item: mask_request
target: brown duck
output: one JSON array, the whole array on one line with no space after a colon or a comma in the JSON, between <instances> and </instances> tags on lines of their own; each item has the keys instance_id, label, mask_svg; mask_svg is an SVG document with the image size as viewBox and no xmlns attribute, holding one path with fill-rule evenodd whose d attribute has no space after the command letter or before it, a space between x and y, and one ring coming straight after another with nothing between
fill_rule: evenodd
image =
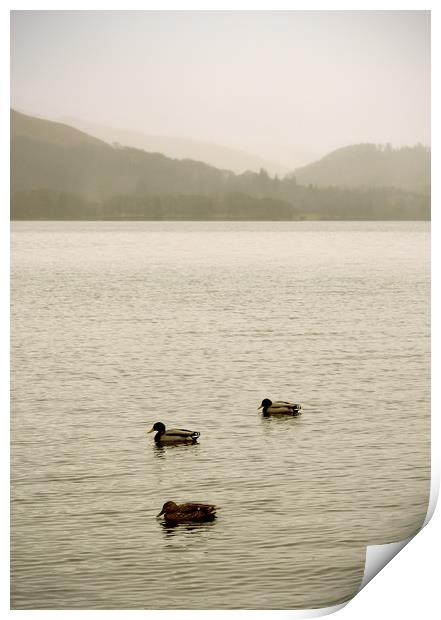
<instances>
[{"instance_id":1,"label":"brown duck","mask_svg":"<svg viewBox=\"0 0 441 620\"><path fill-rule=\"evenodd\" d=\"M163 506L161 511L156 517L164 516L164 520L168 523L185 523L209 521L213 520L216 516L216 506L208 504L194 503L184 503L179 505L172 501L168 501Z\"/></svg>"}]
</instances>

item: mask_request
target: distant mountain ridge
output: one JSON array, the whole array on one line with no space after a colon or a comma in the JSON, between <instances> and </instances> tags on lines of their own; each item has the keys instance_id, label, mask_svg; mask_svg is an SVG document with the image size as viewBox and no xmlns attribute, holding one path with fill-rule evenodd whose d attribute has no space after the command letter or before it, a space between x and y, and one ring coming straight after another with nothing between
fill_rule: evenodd
<instances>
[{"instance_id":1,"label":"distant mountain ridge","mask_svg":"<svg viewBox=\"0 0 441 620\"><path fill-rule=\"evenodd\" d=\"M28 138L62 146L73 146L83 144L99 144L104 145L105 143L99 139L63 123L51 121L36 117L29 116L11 109L10 114L10 123L11 139L20 136L24 136Z\"/></svg>"},{"instance_id":2,"label":"distant mountain ridge","mask_svg":"<svg viewBox=\"0 0 441 620\"><path fill-rule=\"evenodd\" d=\"M395 149L388 145L385 146L367 143L343 147L330 153L321 159L306 166L295 169L294 174L298 183L306 185L311 184L321 187L327 187L334 186L352 188L359 187L395 187L407 191L430 194L430 163L431 157L430 148L420 145Z\"/></svg>"},{"instance_id":3,"label":"distant mountain ridge","mask_svg":"<svg viewBox=\"0 0 441 620\"><path fill-rule=\"evenodd\" d=\"M151 192L196 193L206 185L217 187L230 172L222 171L202 162L171 159L160 153L149 153L137 149L111 146L105 142L64 124L30 117L11 110L11 186L13 190L25 190L39 188L78 193L90 200L101 200L117 194L139 193L147 190Z\"/></svg>"},{"instance_id":4,"label":"distant mountain ridge","mask_svg":"<svg viewBox=\"0 0 441 620\"><path fill-rule=\"evenodd\" d=\"M239 149L232 148L209 142L180 137L146 134L142 132L105 126L80 119L67 117L60 120L78 129L93 135L110 144L117 143L122 146L140 149L150 152L161 153L171 158L184 159L191 159L197 161L202 161L217 168L230 170L239 175L247 170L257 172L263 167L271 175L283 175L289 172L291 168L279 162L272 161Z\"/></svg>"},{"instance_id":5,"label":"distant mountain ridge","mask_svg":"<svg viewBox=\"0 0 441 620\"><path fill-rule=\"evenodd\" d=\"M159 153L150 153L139 149L114 146L66 125L31 117L11 110L11 219L239 219L248 220L339 219L428 219L430 215L430 200L428 196L393 188L356 188L344 189L336 187L321 189L311 185L300 185L293 174L283 178L271 177L262 169L259 173L249 172L238 175L198 161L173 159Z\"/></svg>"}]
</instances>

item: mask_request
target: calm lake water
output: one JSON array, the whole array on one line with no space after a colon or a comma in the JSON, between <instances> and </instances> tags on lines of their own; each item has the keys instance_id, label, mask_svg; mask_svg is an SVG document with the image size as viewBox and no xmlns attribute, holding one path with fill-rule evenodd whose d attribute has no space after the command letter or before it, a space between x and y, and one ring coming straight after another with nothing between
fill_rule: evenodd
<instances>
[{"instance_id":1,"label":"calm lake water","mask_svg":"<svg viewBox=\"0 0 441 620\"><path fill-rule=\"evenodd\" d=\"M429 491L429 224L420 222L215 222L15 222L12 226L12 531L12 607L20 609L175 609L279 609L320 607L343 602L355 593L363 576L366 544L382 544L406 538L419 529L425 517ZM166 500L214 502L221 508L215 523L167 528L154 518ZM200 445L158 448L146 431L154 422L201 431ZM283 419L263 418L256 409L264 397L302 402L303 417Z\"/></svg>"}]
</instances>

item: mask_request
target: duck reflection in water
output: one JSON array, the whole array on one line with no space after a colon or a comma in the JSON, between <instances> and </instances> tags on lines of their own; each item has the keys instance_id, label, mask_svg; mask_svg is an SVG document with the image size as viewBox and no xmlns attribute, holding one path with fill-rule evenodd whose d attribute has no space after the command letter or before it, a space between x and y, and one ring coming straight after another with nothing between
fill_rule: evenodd
<instances>
[{"instance_id":1,"label":"duck reflection in water","mask_svg":"<svg viewBox=\"0 0 441 620\"><path fill-rule=\"evenodd\" d=\"M160 522L161 529L165 539L168 540L182 536L186 537L204 533L207 529L215 526L216 520L197 523L188 523L184 524Z\"/></svg>"},{"instance_id":2,"label":"duck reflection in water","mask_svg":"<svg viewBox=\"0 0 441 620\"><path fill-rule=\"evenodd\" d=\"M166 458L168 451L171 450L174 454L178 454L181 451L188 450L188 446L184 444L177 444L165 445L154 443L152 447L154 456L158 458ZM197 454L197 448L199 448L201 444L195 443L190 446L195 449ZM192 449L192 454L196 454L195 453Z\"/></svg>"},{"instance_id":3,"label":"duck reflection in water","mask_svg":"<svg viewBox=\"0 0 441 620\"><path fill-rule=\"evenodd\" d=\"M281 427L286 427L294 425L292 424L298 425L303 419L299 416L274 415L267 416L263 415L259 417L261 422L268 430L277 430L277 432L280 432Z\"/></svg>"}]
</instances>

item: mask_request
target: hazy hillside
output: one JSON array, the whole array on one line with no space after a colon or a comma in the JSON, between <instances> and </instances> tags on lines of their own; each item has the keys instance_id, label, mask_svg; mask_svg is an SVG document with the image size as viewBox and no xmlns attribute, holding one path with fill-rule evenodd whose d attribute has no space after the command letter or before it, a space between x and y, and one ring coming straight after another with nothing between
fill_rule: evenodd
<instances>
[{"instance_id":1,"label":"hazy hillside","mask_svg":"<svg viewBox=\"0 0 441 620\"><path fill-rule=\"evenodd\" d=\"M294 173L299 184L312 184L322 187L334 186L347 187L396 187L404 190L430 194L430 149L421 145L394 149L389 146L383 146L372 144L359 144L342 148L330 153L318 161L297 169Z\"/></svg>"},{"instance_id":2,"label":"hazy hillside","mask_svg":"<svg viewBox=\"0 0 441 620\"><path fill-rule=\"evenodd\" d=\"M12 191L42 188L81 194L87 199L100 200L118 194L141 193L145 191L157 193L196 193L221 190L225 179L234 173L217 169L202 162L172 159L158 153L148 153L138 149L113 147L80 131L59 123L54 123L11 112L11 183Z\"/></svg>"},{"instance_id":3,"label":"hazy hillside","mask_svg":"<svg viewBox=\"0 0 441 620\"><path fill-rule=\"evenodd\" d=\"M150 135L135 131L109 127L75 118L67 118L62 120L72 126L93 135L110 144L117 143L124 146L137 148L150 152L161 153L172 158L202 161L218 168L231 170L238 174L248 170L257 172L262 168L266 169L270 175L278 174L280 176L289 172L290 166L277 162L268 160L241 150L227 147L217 144L173 136Z\"/></svg>"},{"instance_id":4,"label":"hazy hillside","mask_svg":"<svg viewBox=\"0 0 441 620\"><path fill-rule=\"evenodd\" d=\"M97 138L77 130L65 124L50 121L26 115L11 109L10 114L10 126L11 138L16 138L22 136L48 143L66 147L77 146L81 144L86 144L103 145L104 143Z\"/></svg>"},{"instance_id":5,"label":"hazy hillside","mask_svg":"<svg viewBox=\"0 0 441 620\"><path fill-rule=\"evenodd\" d=\"M112 146L65 125L12 113L11 118L11 213L13 219L296 219L428 219L430 210L430 199L426 196L390 188L345 189L334 187L323 189L298 184L293 175L281 179L269 176L265 170L238 175L197 161L172 159L158 153L149 153L137 149Z\"/></svg>"}]
</instances>

